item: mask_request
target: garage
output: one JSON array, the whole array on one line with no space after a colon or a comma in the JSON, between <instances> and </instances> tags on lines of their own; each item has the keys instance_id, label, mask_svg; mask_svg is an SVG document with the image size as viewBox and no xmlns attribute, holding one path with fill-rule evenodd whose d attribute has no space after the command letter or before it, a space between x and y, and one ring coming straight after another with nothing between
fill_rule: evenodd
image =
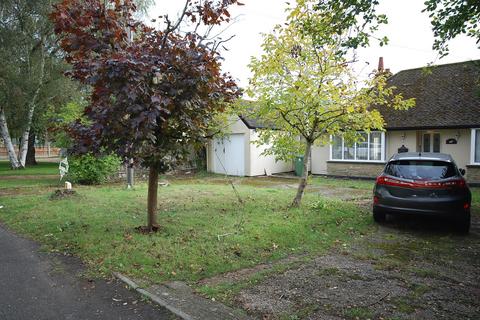
<instances>
[{"instance_id":1,"label":"garage","mask_svg":"<svg viewBox=\"0 0 480 320\"><path fill-rule=\"evenodd\" d=\"M226 174L236 176L245 176L245 134L231 134L222 138L215 138L213 142L214 150L214 167L213 173Z\"/></svg>"}]
</instances>

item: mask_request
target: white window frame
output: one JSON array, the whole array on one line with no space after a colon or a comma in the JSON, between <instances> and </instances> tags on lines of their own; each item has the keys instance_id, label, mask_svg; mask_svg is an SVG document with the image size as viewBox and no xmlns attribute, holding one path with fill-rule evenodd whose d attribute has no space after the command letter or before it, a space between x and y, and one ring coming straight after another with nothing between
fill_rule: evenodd
<instances>
[{"instance_id":1,"label":"white window frame","mask_svg":"<svg viewBox=\"0 0 480 320\"><path fill-rule=\"evenodd\" d=\"M480 131L480 128L475 128L471 129L471 140L470 159L470 164L475 165L480 165L480 162L475 162L475 155L476 135L476 131Z\"/></svg>"},{"instance_id":2,"label":"white window frame","mask_svg":"<svg viewBox=\"0 0 480 320\"><path fill-rule=\"evenodd\" d=\"M367 142L368 140L368 146L367 159L361 160L356 160L357 154L357 143L354 144L354 159L344 159L344 155L345 141L342 136L342 159L333 159L333 136L330 136L330 146L329 159L330 161L347 162L356 162L360 163L364 162L369 163L385 163L385 153L386 149L385 138L385 131L370 131L368 135ZM370 160L370 133L374 133L379 132L381 133L381 160Z\"/></svg>"}]
</instances>

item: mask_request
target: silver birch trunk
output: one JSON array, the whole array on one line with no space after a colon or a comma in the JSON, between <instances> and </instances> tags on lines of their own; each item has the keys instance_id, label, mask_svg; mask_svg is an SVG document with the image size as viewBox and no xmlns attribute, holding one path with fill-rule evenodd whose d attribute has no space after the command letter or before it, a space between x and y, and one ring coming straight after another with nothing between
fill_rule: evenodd
<instances>
[{"instance_id":1,"label":"silver birch trunk","mask_svg":"<svg viewBox=\"0 0 480 320\"><path fill-rule=\"evenodd\" d=\"M17 159L15 151L9 132L4 110L3 108L0 108L0 129L2 138L6 147L10 163L12 169L16 169L20 168L20 164L18 160Z\"/></svg>"},{"instance_id":2,"label":"silver birch trunk","mask_svg":"<svg viewBox=\"0 0 480 320\"><path fill-rule=\"evenodd\" d=\"M36 101L41 89L43 83L45 63L44 50L44 41L42 38L40 45L40 50L41 55L40 60L39 81L36 88L34 93L29 103L25 129L22 134L21 141L21 145L20 145L18 158L21 166L25 167L26 158L28 149L28 143L31 126L36 104Z\"/></svg>"}]
</instances>

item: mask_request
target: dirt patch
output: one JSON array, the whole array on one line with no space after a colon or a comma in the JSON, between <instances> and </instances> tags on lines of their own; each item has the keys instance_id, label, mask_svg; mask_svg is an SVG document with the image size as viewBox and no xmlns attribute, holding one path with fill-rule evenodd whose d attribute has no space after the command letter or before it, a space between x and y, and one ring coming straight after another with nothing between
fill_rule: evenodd
<instances>
[{"instance_id":1,"label":"dirt patch","mask_svg":"<svg viewBox=\"0 0 480 320\"><path fill-rule=\"evenodd\" d=\"M474 215L472 221L472 230L468 236L456 235L448 221L439 221L435 219L407 218L392 219L381 227L372 235L360 239L347 248L338 248L325 255L279 274L274 275L250 287L241 290L234 298L234 302L255 316L265 319L464 319L476 319L480 313L480 276L478 272L480 265L480 216ZM242 279L243 271L238 271L235 276L222 278L226 282L235 281L237 276ZM251 275L255 268L247 269L246 274Z\"/></svg>"},{"instance_id":2,"label":"dirt patch","mask_svg":"<svg viewBox=\"0 0 480 320\"><path fill-rule=\"evenodd\" d=\"M316 193L324 197L330 198L334 198L348 201L364 199L371 199L371 191L367 190L348 188L341 187L321 186L310 186L307 188L307 192L311 192Z\"/></svg>"},{"instance_id":3,"label":"dirt patch","mask_svg":"<svg viewBox=\"0 0 480 320\"><path fill-rule=\"evenodd\" d=\"M51 194L50 199L51 200L58 200L72 197L77 195L77 192L74 190L61 189L57 189Z\"/></svg>"},{"instance_id":4,"label":"dirt patch","mask_svg":"<svg viewBox=\"0 0 480 320\"><path fill-rule=\"evenodd\" d=\"M260 264L253 267L225 273L220 275L198 281L196 285L204 285L213 286L221 284L230 284L241 281L248 280L252 276L256 274L267 270L271 270L275 267L282 266L287 266L293 263L300 262L303 258L302 256L292 256L278 261L276 261L273 263L264 264Z\"/></svg>"},{"instance_id":5,"label":"dirt patch","mask_svg":"<svg viewBox=\"0 0 480 320\"><path fill-rule=\"evenodd\" d=\"M254 177L228 177L228 178L220 176L200 178L193 176L189 177L187 176L183 176L179 177L175 176L176 177L169 177L170 181L185 184L189 184L196 183L201 180L203 183L207 182L213 184L229 185L231 182L235 185L245 185L257 187L279 187L283 186L287 184L292 184L292 179L281 178L264 176Z\"/></svg>"}]
</instances>

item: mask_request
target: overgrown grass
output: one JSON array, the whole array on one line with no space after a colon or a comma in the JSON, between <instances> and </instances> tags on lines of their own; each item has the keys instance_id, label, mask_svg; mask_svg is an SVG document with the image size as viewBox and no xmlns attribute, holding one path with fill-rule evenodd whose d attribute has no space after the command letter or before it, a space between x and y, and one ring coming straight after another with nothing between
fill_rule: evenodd
<instances>
[{"instance_id":1,"label":"overgrown grass","mask_svg":"<svg viewBox=\"0 0 480 320\"><path fill-rule=\"evenodd\" d=\"M193 281L218 274L298 254L317 254L340 242L349 240L372 225L370 215L350 203L333 200L321 199L317 195L307 194L302 209L287 209L295 191L272 188L261 188L245 185L236 187L245 201L244 205L239 204L229 185L209 184L207 179L202 183L192 184L187 181L172 181L172 185L159 189L159 221L163 228L158 234L143 235L136 232L134 228L145 223L146 185L139 185L135 190L126 190L119 186L95 187L79 187L77 196L60 200L49 200L49 192L38 195L19 195L3 199L0 219L16 230L29 235L44 244L48 250L74 253L78 255L97 272L107 274L114 270L136 277L158 282L169 279Z\"/></svg>"}]
</instances>

